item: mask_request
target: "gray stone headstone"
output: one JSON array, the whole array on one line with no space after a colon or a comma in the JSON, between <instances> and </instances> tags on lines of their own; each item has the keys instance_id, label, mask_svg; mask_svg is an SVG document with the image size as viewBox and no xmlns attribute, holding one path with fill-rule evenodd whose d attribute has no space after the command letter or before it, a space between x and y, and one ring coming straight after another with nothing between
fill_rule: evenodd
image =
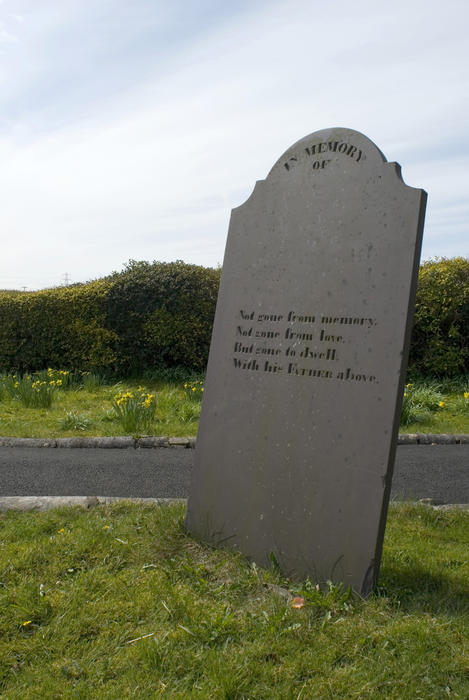
<instances>
[{"instance_id":1,"label":"gray stone headstone","mask_svg":"<svg viewBox=\"0 0 469 700\"><path fill-rule=\"evenodd\" d=\"M213 332L186 524L190 532L211 543L237 549L261 565L269 565L273 553L284 573L296 579L342 582L365 595L371 590L378 574L391 483L417 279L426 197L425 191L404 184L397 163L388 163L378 148L362 133L337 127L313 133L289 148L244 204L232 212Z\"/></svg>"}]
</instances>

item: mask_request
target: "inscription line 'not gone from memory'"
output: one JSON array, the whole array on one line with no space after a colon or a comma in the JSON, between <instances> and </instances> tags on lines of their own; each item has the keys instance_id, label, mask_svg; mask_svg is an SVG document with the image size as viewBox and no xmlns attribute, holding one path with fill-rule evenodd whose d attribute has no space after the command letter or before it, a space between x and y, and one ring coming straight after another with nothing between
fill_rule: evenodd
<instances>
[{"instance_id":1,"label":"inscription line 'not gone from memory'","mask_svg":"<svg viewBox=\"0 0 469 700\"><path fill-rule=\"evenodd\" d=\"M268 566L273 553L285 574L298 579L341 582L365 595L370 592L378 576L392 475L414 304L427 193L404 184L397 163L389 163L372 141L355 130L337 128L320 131L303 138L285 152L244 204L232 211L213 332L186 523L189 530L206 541L239 550L259 564Z\"/></svg>"}]
</instances>

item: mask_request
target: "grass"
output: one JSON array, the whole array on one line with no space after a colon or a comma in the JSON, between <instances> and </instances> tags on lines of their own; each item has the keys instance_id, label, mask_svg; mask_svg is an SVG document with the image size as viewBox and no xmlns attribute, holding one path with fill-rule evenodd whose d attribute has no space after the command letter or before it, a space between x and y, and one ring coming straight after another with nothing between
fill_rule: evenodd
<instances>
[{"instance_id":1,"label":"grass","mask_svg":"<svg viewBox=\"0 0 469 700\"><path fill-rule=\"evenodd\" d=\"M401 420L401 431L412 433L469 433L469 377L463 377L458 380L451 380L417 381L413 383L408 383L405 390Z\"/></svg>"},{"instance_id":2,"label":"grass","mask_svg":"<svg viewBox=\"0 0 469 700\"><path fill-rule=\"evenodd\" d=\"M0 374L0 436L23 437L68 437L73 436L164 435L175 437L196 435L203 391L203 381L201 377L186 379L182 376L164 378L152 376L109 383L100 375L69 376L56 370L50 370L39 374L40 381L62 381L62 386L54 386L50 394L53 399L49 407L26 407L14 392L15 379ZM469 433L469 377L463 377L457 380L416 381L406 388L400 431L410 433ZM155 397L156 405L145 406L144 401L149 394ZM127 403L120 397L132 394ZM24 394L29 389L25 382Z\"/></svg>"},{"instance_id":3,"label":"grass","mask_svg":"<svg viewBox=\"0 0 469 700\"><path fill-rule=\"evenodd\" d=\"M173 382L150 379L145 382L145 389L156 396L156 408L154 419L137 424L129 419L128 411L121 410L129 406L125 403L115 406L123 394L131 393L138 398L142 393L139 389L145 380L131 379L109 384L91 375L79 384L71 383L69 387L60 388L54 392L54 400L49 408L25 407L21 401L12 397L5 389L2 393L2 384L0 376L0 436L27 437L112 436L135 434L164 435L178 437L196 435L202 397L201 386L198 379L196 395L188 395L188 388L196 382ZM119 412L123 420L119 422ZM149 413L141 409L140 413Z\"/></svg>"},{"instance_id":4,"label":"grass","mask_svg":"<svg viewBox=\"0 0 469 700\"><path fill-rule=\"evenodd\" d=\"M209 548L191 539L183 529L183 506L152 506L121 503L88 511L70 508L40 513L6 513L0 516L0 692L1 698L160 698L345 698L427 699L469 698L469 513L436 511L417 505L390 505L379 587L366 601L333 586L320 594L312 584L292 584L275 572L258 568L236 554ZM305 598L304 607L296 608L281 594L287 592Z\"/></svg>"}]
</instances>

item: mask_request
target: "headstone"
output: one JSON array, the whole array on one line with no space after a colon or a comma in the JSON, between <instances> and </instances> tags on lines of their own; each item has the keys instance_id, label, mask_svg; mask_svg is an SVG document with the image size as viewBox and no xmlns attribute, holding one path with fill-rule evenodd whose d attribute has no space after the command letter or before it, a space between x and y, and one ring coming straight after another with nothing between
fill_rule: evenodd
<instances>
[{"instance_id":1,"label":"headstone","mask_svg":"<svg viewBox=\"0 0 469 700\"><path fill-rule=\"evenodd\" d=\"M336 127L314 133L295 143L276 163L265 180L258 182L248 200L232 212L215 320L186 523L189 531L206 541L239 550L259 564L269 566L273 555L286 575L315 582L341 582L364 595L370 593L378 574L396 445L417 280L426 193L404 184L397 163L387 163L381 151L362 133Z\"/></svg>"}]
</instances>

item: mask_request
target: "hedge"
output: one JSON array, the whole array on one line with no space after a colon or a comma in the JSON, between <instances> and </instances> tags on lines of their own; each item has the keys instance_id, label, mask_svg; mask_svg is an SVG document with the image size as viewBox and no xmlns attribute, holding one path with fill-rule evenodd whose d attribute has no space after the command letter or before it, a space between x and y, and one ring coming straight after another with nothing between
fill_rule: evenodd
<instances>
[{"instance_id":1,"label":"hedge","mask_svg":"<svg viewBox=\"0 0 469 700\"><path fill-rule=\"evenodd\" d=\"M409 368L411 373L429 376L454 376L469 372L469 260L461 257L449 259L437 259L423 263L420 268L409 362Z\"/></svg>"},{"instance_id":2,"label":"hedge","mask_svg":"<svg viewBox=\"0 0 469 700\"><path fill-rule=\"evenodd\" d=\"M181 263L151 263L130 261L122 272L88 283L30 293L0 293L0 371L35 371L49 366L87 371L108 369L117 374L137 373L154 368L184 366L199 371L204 369L207 360L220 274L218 270Z\"/></svg>"},{"instance_id":3,"label":"hedge","mask_svg":"<svg viewBox=\"0 0 469 700\"><path fill-rule=\"evenodd\" d=\"M16 293L0 292L0 371L33 371L49 367L87 371L108 369L117 374L139 373L148 370L181 366L197 371L203 371L207 360L220 274L219 270L186 264L180 261L170 263L130 261L122 272L89 283L35 292ZM469 372L469 260L462 258L431 260L421 264L408 371L413 375L452 376Z\"/></svg>"}]
</instances>

